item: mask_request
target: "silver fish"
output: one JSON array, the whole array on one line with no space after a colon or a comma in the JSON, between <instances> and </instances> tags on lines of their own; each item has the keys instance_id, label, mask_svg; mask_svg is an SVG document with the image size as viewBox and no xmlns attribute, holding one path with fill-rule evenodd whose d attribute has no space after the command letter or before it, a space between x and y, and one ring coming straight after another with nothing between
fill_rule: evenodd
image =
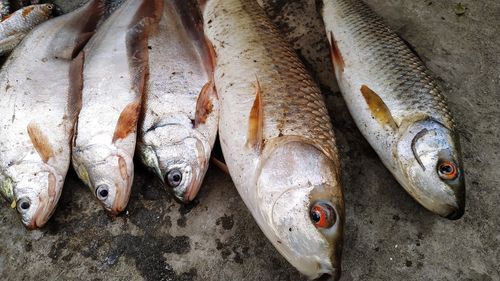
<instances>
[{"instance_id":1,"label":"silver fish","mask_svg":"<svg viewBox=\"0 0 500 281\"><path fill-rule=\"evenodd\" d=\"M49 4L41 4L39 5L33 5L25 7L4 18L0 23L0 55L10 52L21 40L26 34L36 26L50 18L55 5Z\"/></svg>"},{"instance_id":2,"label":"silver fish","mask_svg":"<svg viewBox=\"0 0 500 281\"><path fill-rule=\"evenodd\" d=\"M331 122L320 90L294 52L254 0L213 0L207 2L204 13L205 31L215 48L216 58L215 85L221 101L219 129L221 146L232 179L240 195L263 232L280 253L302 273L310 278L317 278L325 274L331 275L338 280L341 270L341 256L345 215L342 188L340 181L340 165Z\"/></svg>"},{"instance_id":3,"label":"silver fish","mask_svg":"<svg viewBox=\"0 0 500 281\"><path fill-rule=\"evenodd\" d=\"M0 0L0 20L4 19L6 17L10 14L10 5L9 0Z\"/></svg>"},{"instance_id":4,"label":"silver fish","mask_svg":"<svg viewBox=\"0 0 500 281\"><path fill-rule=\"evenodd\" d=\"M93 0L78 10L45 23L33 30L10 56L0 71L0 138L0 192L22 216L22 222L30 229L41 227L45 224L54 211L61 193L65 178L70 162L71 141L74 124L79 107L80 94L77 90L82 69L79 60L71 61L89 38L104 11L103 1Z\"/></svg>"},{"instance_id":5,"label":"silver fish","mask_svg":"<svg viewBox=\"0 0 500 281\"><path fill-rule=\"evenodd\" d=\"M79 115L74 138L72 161L78 175L107 210L116 215L124 210L128 202L134 174L133 158L135 149L137 124L140 111L147 73L148 54L147 49L147 38L149 30L157 19L156 11L161 11L161 0L128 0L123 3L102 25L83 50L84 60L82 99L82 108Z\"/></svg>"},{"instance_id":6,"label":"silver fish","mask_svg":"<svg viewBox=\"0 0 500 281\"><path fill-rule=\"evenodd\" d=\"M144 106L144 115L140 131L137 149L142 162L159 176L168 191L172 192L179 200L186 203L192 201L196 196L208 167L211 151L217 134L218 116L218 101L212 80L213 68L210 49L203 33L203 23L199 8L194 0L165 0L163 15L156 33L149 38L150 69L149 84Z\"/></svg>"},{"instance_id":7,"label":"silver fish","mask_svg":"<svg viewBox=\"0 0 500 281\"><path fill-rule=\"evenodd\" d=\"M464 174L458 137L455 125L440 87L424 64L398 36L385 25L381 19L369 7L359 0L323 0L322 12L326 30L330 43L335 72L342 94L359 129L378 154L382 161L408 193L430 211L450 219L458 219L464 214L465 192Z\"/></svg>"}]
</instances>

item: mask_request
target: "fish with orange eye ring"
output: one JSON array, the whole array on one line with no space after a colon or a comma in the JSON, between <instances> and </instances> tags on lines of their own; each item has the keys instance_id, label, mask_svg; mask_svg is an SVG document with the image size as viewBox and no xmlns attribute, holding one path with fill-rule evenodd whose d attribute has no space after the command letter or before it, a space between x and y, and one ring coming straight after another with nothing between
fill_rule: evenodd
<instances>
[{"instance_id":1,"label":"fish with orange eye ring","mask_svg":"<svg viewBox=\"0 0 500 281\"><path fill-rule=\"evenodd\" d=\"M335 224L337 218L335 212L331 206L325 203L319 202L313 205L311 209L310 214L311 219L316 227L319 228L329 228Z\"/></svg>"},{"instance_id":2,"label":"fish with orange eye ring","mask_svg":"<svg viewBox=\"0 0 500 281\"><path fill-rule=\"evenodd\" d=\"M445 160L438 165L438 173L440 177L444 180L452 180L456 179L459 175L459 170L456 165L456 164L450 161Z\"/></svg>"}]
</instances>

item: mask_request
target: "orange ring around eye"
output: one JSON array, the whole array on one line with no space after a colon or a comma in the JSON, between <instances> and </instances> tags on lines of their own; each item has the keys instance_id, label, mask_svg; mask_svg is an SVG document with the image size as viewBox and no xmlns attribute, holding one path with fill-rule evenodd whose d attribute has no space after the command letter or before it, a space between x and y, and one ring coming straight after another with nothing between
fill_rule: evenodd
<instances>
[{"instance_id":1,"label":"orange ring around eye","mask_svg":"<svg viewBox=\"0 0 500 281\"><path fill-rule=\"evenodd\" d=\"M443 179L447 180L451 180L455 179L458 175L458 171L457 167L453 162L449 161L443 161L440 165L439 163L438 170L439 176Z\"/></svg>"},{"instance_id":2,"label":"orange ring around eye","mask_svg":"<svg viewBox=\"0 0 500 281\"><path fill-rule=\"evenodd\" d=\"M311 209L311 217L316 227L321 228L328 228L335 224L335 214L333 209L329 206L325 204L320 203L316 203Z\"/></svg>"}]
</instances>

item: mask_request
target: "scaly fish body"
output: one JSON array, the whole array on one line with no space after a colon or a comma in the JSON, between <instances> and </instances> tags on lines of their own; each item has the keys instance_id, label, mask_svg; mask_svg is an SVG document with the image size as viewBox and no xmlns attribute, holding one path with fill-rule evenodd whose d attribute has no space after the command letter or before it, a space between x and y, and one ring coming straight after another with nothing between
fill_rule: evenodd
<instances>
[{"instance_id":1,"label":"scaly fish body","mask_svg":"<svg viewBox=\"0 0 500 281\"><path fill-rule=\"evenodd\" d=\"M344 205L340 177L340 168L333 130L322 95L303 65L255 1L239 0L211 0L206 5L204 14L206 34L214 45L217 59L215 82L221 103L219 130L221 145L230 174L242 198L263 232L283 256L302 273L313 279L327 273L339 278L344 218Z\"/></svg>"},{"instance_id":2,"label":"scaly fish body","mask_svg":"<svg viewBox=\"0 0 500 281\"><path fill-rule=\"evenodd\" d=\"M330 43L336 76L345 100L358 127L380 157L383 162L409 194L428 209L442 216L454 219L461 217L464 211L465 193L464 180L458 138L453 121L440 87L427 69L420 60L398 36L385 25L381 19L362 2L358 0L323 0L323 18Z\"/></svg>"},{"instance_id":3,"label":"scaly fish body","mask_svg":"<svg viewBox=\"0 0 500 281\"><path fill-rule=\"evenodd\" d=\"M163 15L156 33L150 36L149 43L150 72L149 79L137 149L142 162L159 176L165 184L166 189L174 194L179 200L187 203L193 200L201 185L208 166L211 152L217 134L218 112L218 102L212 80L212 65L206 65L211 59L203 32L203 22L197 5L189 6L197 1L175 0L177 1L165 1Z\"/></svg>"},{"instance_id":4,"label":"scaly fish body","mask_svg":"<svg viewBox=\"0 0 500 281\"><path fill-rule=\"evenodd\" d=\"M87 5L73 12L43 24L30 33L4 64L0 73L0 85L3 91L0 95L0 192L21 214L23 223L30 229L43 226L51 216L59 199L70 161L70 143L78 109L79 94L74 91L81 69L77 63L72 63L73 58L93 30L103 12L103 4L99 1L91 1Z\"/></svg>"},{"instance_id":5,"label":"scaly fish body","mask_svg":"<svg viewBox=\"0 0 500 281\"><path fill-rule=\"evenodd\" d=\"M107 210L114 214L120 213L127 205L133 180L133 159L136 141L136 129L147 72L147 34L159 5L156 0L127 0L106 20L82 51L84 55L83 87L82 92L82 105L74 138L72 159L75 170L80 178L85 182Z\"/></svg>"},{"instance_id":6,"label":"scaly fish body","mask_svg":"<svg viewBox=\"0 0 500 281\"><path fill-rule=\"evenodd\" d=\"M41 4L39 5L33 5L25 7L4 18L0 23L0 55L5 53L11 50L12 40L24 34L26 34L36 26L49 19L55 6L51 4Z\"/></svg>"}]
</instances>

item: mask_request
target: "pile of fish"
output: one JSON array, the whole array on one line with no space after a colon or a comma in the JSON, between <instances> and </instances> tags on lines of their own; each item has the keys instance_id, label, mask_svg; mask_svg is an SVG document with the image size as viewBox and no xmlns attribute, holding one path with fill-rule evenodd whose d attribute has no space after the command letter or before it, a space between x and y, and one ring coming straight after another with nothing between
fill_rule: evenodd
<instances>
[{"instance_id":1,"label":"pile of fish","mask_svg":"<svg viewBox=\"0 0 500 281\"><path fill-rule=\"evenodd\" d=\"M331 122L320 90L298 57L254 0L127 0L105 20L106 0L90 0L86 5L70 13L47 21L30 31L14 27L20 23L36 24L29 16L36 9L27 7L0 22L1 40L19 40L0 72L0 192L21 215L23 223L30 229L42 227L55 210L70 164L106 210L115 215L126 209L134 176L134 156L160 178L166 189L182 202L189 202L195 198L204 178L218 131L227 169L239 193L263 232L280 253L303 274L313 279L327 274L338 280L340 274L344 223L346 219L339 157ZM408 193L430 211L450 219L459 219L464 212L465 190L459 143L454 123L438 84L420 60L393 31L360 0L319 0L337 80L346 103L358 127L391 172ZM37 9L52 10L53 5L41 5Z\"/></svg>"}]
</instances>

